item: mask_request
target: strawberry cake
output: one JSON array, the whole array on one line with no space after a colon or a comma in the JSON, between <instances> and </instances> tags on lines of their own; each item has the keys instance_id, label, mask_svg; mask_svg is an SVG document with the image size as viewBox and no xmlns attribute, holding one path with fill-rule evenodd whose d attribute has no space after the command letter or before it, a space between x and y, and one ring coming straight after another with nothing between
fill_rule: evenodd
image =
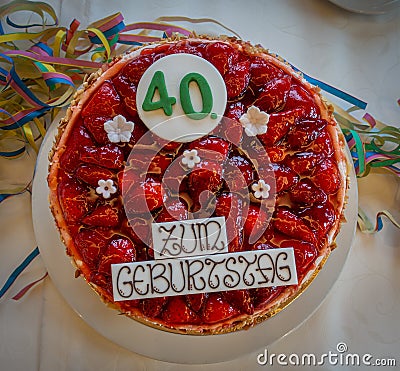
<instances>
[{"instance_id":1,"label":"strawberry cake","mask_svg":"<svg viewBox=\"0 0 400 371\"><path fill-rule=\"evenodd\" d=\"M186 39L171 39L140 47L114 60L89 77L78 92L60 125L56 141L51 152L48 181L50 192L50 206L67 252L76 267L76 277L83 277L98 294L104 303L135 320L159 329L186 334L221 334L251 327L278 313L304 290L318 274L335 245L335 238L342 222L348 184L348 165L344 150L344 139L333 117L332 107L324 101L317 88L308 83L284 61L261 47L233 38L214 38L203 36ZM289 248L294 252L297 284L169 295L114 301L111 269L114 264L154 261L155 255L151 232L151 224L205 217L225 217L229 253ZM216 71L225 91L213 92L213 81L207 81L196 71L187 74L186 84L181 82L180 99L172 97L170 92L165 90L170 71L155 70L147 92L139 105L140 86L146 74L155 64L177 54L191 55L206 61ZM167 120L178 105L183 106L185 121L208 115L214 124L198 137L183 140L163 137L145 121L148 114ZM211 111L220 97L224 98L218 116ZM198 85L198 90L182 97L193 82ZM197 94L203 103L192 105L190 101Z\"/></svg>"}]
</instances>

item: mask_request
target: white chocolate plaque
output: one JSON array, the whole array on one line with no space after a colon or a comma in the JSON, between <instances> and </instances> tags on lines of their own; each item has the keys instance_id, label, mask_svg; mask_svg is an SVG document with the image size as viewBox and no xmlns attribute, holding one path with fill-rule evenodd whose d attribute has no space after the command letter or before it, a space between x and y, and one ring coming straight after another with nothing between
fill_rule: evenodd
<instances>
[{"instance_id":1,"label":"white chocolate plaque","mask_svg":"<svg viewBox=\"0 0 400 371\"><path fill-rule=\"evenodd\" d=\"M228 244L226 230L225 217L210 217L212 218L197 219L158 223L152 223L152 235L154 255L155 259L177 258L201 255L207 255L225 252L228 252Z\"/></svg>"},{"instance_id":2,"label":"white chocolate plaque","mask_svg":"<svg viewBox=\"0 0 400 371\"><path fill-rule=\"evenodd\" d=\"M208 292L214 292L275 286L283 286L297 284L297 275L293 248L277 248L272 249L210 255L177 259L165 259L117 264L111 264L114 300L118 301L167 296L181 295Z\"/></svg>"}]
</instances>

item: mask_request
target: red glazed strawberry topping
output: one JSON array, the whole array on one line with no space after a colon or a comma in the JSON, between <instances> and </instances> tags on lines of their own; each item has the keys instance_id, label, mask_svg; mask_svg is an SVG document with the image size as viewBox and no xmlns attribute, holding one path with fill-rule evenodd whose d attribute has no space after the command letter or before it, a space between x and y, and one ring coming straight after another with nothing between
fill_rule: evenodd
<instances>
[{"instance_id":1,"label":"red glazed strawberry topping","mask_svg":"<svg viewBox=\"0 0 400 371\"><path fill-rule=\"evenodd\" d=\"M168 297L155 297L157 298L145 299L141 300L143 314L148 317L151 318L155 318L159 316L162 312L164 308L168 301Z\"/></svg>"},{"instance_id":2,"label":"red glazed strawberry topping","mask_svg":"<svg viewBox=\"0 0 400 371\"><path fill-rule=\"evenodd\" d=\"M132 262L136 260L136 252L135 248L133 244L127 237L117 236L116 238L109 242L100 260L98 270L99 272L107 275L111 275L111 264L116 264L121 263Z\"/></svg>"},{"instance_id":3,"label":"red glazed strawberry topping","mask_svg":"<svg viewBox=\"0 0 400 371\"><path fill-rule=\"evenodd\" d=\"M215 294L211 294L205 304L202 316L203 321L210 324L219 322L227 319L236 315L240 312L229 304L221 295Z\"/></svg>"},{"instance_id":4,"label":"red glazed strawberry topping","mask_svg":"<svg viewBox=\"0 0 400 371\"><path fill-rule=\"evenodd\" d=\"M170 298L164 311L162 315L164 321L169 324L196 324L200 322L200 317L192 310L188 307L183 297L179 296L175 296Z\"/></svg>"},{"instance_id":5,"label":"red glazed strawberry topping","mask_svg":"<svg viewBox=\"0 0 400 371\"><path fill-rule=\"evenodd\" d=\"M291 76L286 76L281 78L275 79L271 81L267 84L261 88L261 92L259 96L254 103L255 106L260 108L260 110L267 112L274 112L280 110L285 103L286 102L291 85Z\"/></svg>"},{"instance_id":6,"label":"red glazed strawberry topping","mask_svg":"<svg viewBox=\"0 0 400 371\"><path fill-rule=\"evenodd\" d=\"M121 112L121 100L119 96L111 82L106 81L98 90L93 96L82 111L82 117L85 117L91 115L112 117L116 115Z\"/></svg>"},{"instance_id":7,"label":"red glazed strawberry topping","mask_svg":"<svg viewBox=\"0 0 400 371\"><path fill-rule=\"evenodd\" d=\"M228 72L238 59L238 52L234 48L227 44L222 42L209 43L205 49L206 51L206 57L218 70L221 74L223 76Z\"/></svg>"},{"instance_id":8,"label":"red glazed strawberry topping","mask_svg":"<svg viewBox=\"0 0 400 371\"><path fill-rule=\"evenodd\" d=\"M255 85L259 87L264 85L270 81L279 78L283 77L284 73L283 71L264 59L259 57L253 57L251 60L251 82Z\"/></svg>"},{"instance_id":9,"label":"red glazed strawberry topping","mask_svg":"<svg viewBox=\"0 0 400 371\"><path fill-rule=\"evenodd\" d=\"M100 166L88 164L82 164L76 169L75 175L81 180L93 187L98 187L98 181L101 180L114 179L114 173L109 169L104 168Z\"/></svg>"},{"instance_id":10,"label":"red glazed strawberry topping","mask_svg":"<svg viewBox=\"0 0 400 371\"><path fill-rule=\"evenodd\" d=\"M250 63L247 59L246 61L239 62L228 72L225 74L224 78L227 90L227 95L229 101L240 96L244 93L249 83L250 79Z\"/></svg>"},{"instance_id":11,"label":"red glazed strawberry topping","mask_svg":"<svg viewBox=\"0 0 400 371\"><path fill-rule=\"evenodd\" d=\"M58 189L59 198L62 200L62 206L65 218L69 222L78 222L88 212L91 207L91 203L89 200L89 189L84 185L71 177L68 177L62 184Z\"/></svg>"},{"instance_id":12,"label":"red glazed strawberry topping","mask_svg":"<svg viewBox=\"0 0 400 371\"><path fill-rule=\"evenodd\" d=\"M277 113L273 113L270 115L267 127L267 132L264 134L258 136L264 145L268 147L274 145L279 141L289 132L290 128L294 126L299 117L303 115L304 111L300 108L293 109Z\"/></svg>"},{"instance_id":13,"label":"red glazed strawberry topping","mask_svg":"<svg viewBox=\"0 0 400 371\"><path fill-rule=\"evenodd\" d=\"M83 148L80 158L84 162L97 165L102 166L109 169L118 169L122 168L124 160L124 155L120 147L112 143L99 147L91 147L87 146Z\"/></svg>"},{"instance_id":14,"label":"red glazed strawberry topping","mask_svg":"<svg viewBox=\"0 0 400 371\"><path fill-rule=\"evenodd\" d=\"M139 83L140 79L149 66L153 63L153 60L151 56L147 55L141 55L135 59L131 62L122 70L121 75L125 77L134 84L136 85Z\"/></svg>"},{"instance_id":15,"label":"red glazed strawberry topping","mask_svg":"<svg viewBox=\"0 0 400 371\"><path fill-rule=\"evenodd\" d=\"M285 234L294 238L298 238L311 243L316 243L316 238L313 232L300 217L296 215L288 209L284 207L280 207L276 209L274 217L274 227L284 234Z\"/></svg>"},{"instance_id":16,"label":"red glazed strawberry topping","mask_svg":"<svg viewBox=\"0 0 400 371\"><path fill-rule=\"evenodd\" d=\"M291 88L288 94L284 109L287 110L299 107L303 108L305 113L305 117L310 118L318 118L319 114L319 109L314 102L311 96L304 87L298 84L292 84Z\"/></svg>"},{"instance_id":17,"label":"red glazed strawberry topping","mask_svg":"<svg viewBox=\"0 0 400 371\"><path fill-rule=\"evenodd\" d=\"M302 148L308 145L318 137L321 131L325 128L327 124L326 120L319 119L315 120L303 120L298 123L289 134L287 138L287 142L288 142L291 148L296 149Z\"/></svg>"},{"instance_id":18,"label":"red glazed strawberry topping","mask_svg":"<svg viewBox=\"0 0 400 371\"><path fill-rule=\"evenodd\" d=\"M82 219L83 223L89 226L96 227L115 227L119 225L119 213L117 209L109 205L101 205L95 209L89 214Z\"/></svg>"},{"instance_id":19,"label":"red glazed strawberry topping","mask_svg":"<svg viewBox=\"0 0 400 371\"><path fill-rule=\"evenodd\" d=\"M301 204L307 204L322 203L326 201L327 197L325 193L320 189L316 187L309 179L305 178L305 179L300 180L300 182L295 185L289 192L290 198L293 202Z\"/></svg>"},{"instance_id":20,"label":"red glazed strawberry topping","mask_svg":"<svg viewBox=\"0 0 400 371\"><path fill-rule=\"evenodd\" d=\"M315 185L321 188L325 193L330 194L335 193L338 189L340 185L339 171L336 164L330 159L327 160L319 164L315 169L313 173L312 179Z\"/></svg>"}]
</instances>

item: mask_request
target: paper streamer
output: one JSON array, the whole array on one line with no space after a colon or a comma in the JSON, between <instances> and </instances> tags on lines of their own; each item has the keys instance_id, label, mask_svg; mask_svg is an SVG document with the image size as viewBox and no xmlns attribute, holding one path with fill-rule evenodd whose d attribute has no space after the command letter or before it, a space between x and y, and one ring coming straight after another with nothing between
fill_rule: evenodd
<instances>
[{"instance_id":1,"label":"paper streamer","mask_svg":"<svg viewBox=\"0 0 400 371\"><path fill-rule=\"evenodd\" d=\"M16 280L18 277L29 265L39 254L39 250L37 246L23 261L20 265L18 265L8 278L3 286L0 290L0 299L2 298Z\"/></svg>"},{"instance_id":2,"label":"paper streamer","mask_svg":"<svg viewBox=\"0 0 400 371\"><path fill-rule=\"evenodd\" d=\"M373 234L383 229L383 217L385 217L396 227L400 229L400 223L398 223L390 212L386 210L381 211L377 213L375 220L375 225L361 208L359 208L358 213L359 217L358 218L358 225L360 229L363 233Z\"/></svg>"},{"instance_id":3,"label":"paper streamer","mask_svg":"<svg viewBox=\"0 0 400 371\"><path fill-rule=\"evenodd\" d=\"M16 301L17 301L21 299L28 291L42 281L48 276L48 272L46 272L42 277L32 282L27 285L16 294L16 295L11 298Z\"/></svg>"}]
</instances>

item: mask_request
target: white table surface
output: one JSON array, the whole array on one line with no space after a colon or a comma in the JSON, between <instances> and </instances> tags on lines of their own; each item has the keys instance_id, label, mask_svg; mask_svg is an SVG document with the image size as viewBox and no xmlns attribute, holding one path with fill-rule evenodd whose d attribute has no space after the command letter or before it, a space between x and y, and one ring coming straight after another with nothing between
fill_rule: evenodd
<instances>
[{"instance_id":1,"label":"white table surface","mask_svg":"<svg viewBox=\"0 0 400 371\"><path fill-rule=\"evenodd\" d=\"M11 299L24 285L40 277L46 269L40 257L36 258L0 302L0 370L7 370L201 370L248 370L281 368L258 365L256 356L266 348L269 354L322 354L336 351L337 343L347 343L348 353L371 354L374 358L393 358L400 366L400 231L387 222L383 230L375 235L357 233L347 261L332 290L317 311L303 325L271 345L260 344L252 353L228 362L208 365L178 365L152 360L123 349L100 335L83 321L66 303L50 279L46 279L18 302ZM368 102L368 112L387 124L400 126L400 110L396 102L400 95L400 9L384 15L370 16L347 12L324 0L245 1L209 0L195 2L187 0L160 1L50 0L60 18L61 24L68 26L73 18L77 18L83 27L95 20L118 11L123 13L126 24L138 21L151 21L160 16L177 15L194 18L211 17L234 29L244 39L260 44L279 54L310 75L335 86ZM0 287L10 273L36 245L32 224L29 193L7 199L0 206ZM378 210L386 209L400 219L400 181L391 175L380 173L358 180L360 205L372 218ZM0 184L19 183L29 178L34 165L34 156L26 156L18 160L8 161L0 160ZM194 27L201 32L223 33L223 29L211 24L205 24ZM334 366L326 362L320 369L331 370ZM365 369L361 366L352 368L344 366L340 369Z\"/></svg>"}]
</instances>

